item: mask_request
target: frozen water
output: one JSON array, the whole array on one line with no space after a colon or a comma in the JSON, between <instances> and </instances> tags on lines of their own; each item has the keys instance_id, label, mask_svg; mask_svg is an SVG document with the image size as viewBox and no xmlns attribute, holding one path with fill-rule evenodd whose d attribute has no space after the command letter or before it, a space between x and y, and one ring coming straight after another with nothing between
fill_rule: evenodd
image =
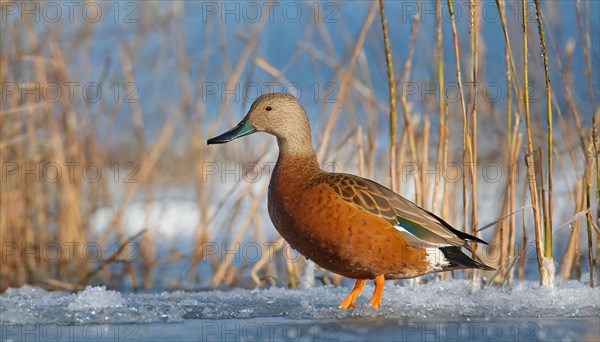
<instances>
[{"instance_id":1,"label":"frozen water","mask_svg":"<svg viewBox=\"0 0 600 342\"><path fill-rule=\"evenodd\" d=\"M85 290L78 293L74 301L70 302L67 309L74 311L81 311L91 309L115 308L124 306L124 301L122 296L119 292L108 290L107 291L105 286L101 286L97 287L87 286Z\"/></svg>"},{"instance_id":2,"label":"frozen water","mask_svg":"<svg viewBox=\"0 0 600 342\"><path fill-rule=\"evenodd\" d=\"M9 290L1 296L0 312L2 323L57 323L62 324L180 322L186 319L245 319L263 317L278 317L309 320L320 319L339 319L365 317L398 319L407 317L424 318L476 317L485 318L508 317L600 317L600 288L591 289L577 282L564 282L551 290L539 289L537 283L527 282L516 287L511 291L492 287L470 294L470 284L466 281L448 281L415 286L389 286L384 289L383 306L378 310L372 310L367 304L374 286L367 285L357 303L358 308L351 310L338 309L337 305L348 294L349 288L322 287L303 289L274 288L249 290L235 289L228 291L178 292L151 294L123 294L100 287L88 287L79 293L49 292L30 286Z\"/></svg>"},{"instance_id":3,"label":"frozen water","mask_svg":"<svg viewBox=\"0 0 600 342\"><path fill-rule=\"evenodd\" d=\"M303 289L274 288L249 290L241 289L194 292L179 291L175 292L124 294L101 287L89 287L78 293L50 292L32 286L10 289L0 296L0 340L22 340L33 333L39 339L66 340L94 339L99 340L129 340L133 338L140 340L268 340L402 340L413 341L436 340L539 340L550 339L569 340L598 339L600 335L598 320L600 313L600 288L592 289L578 282L561 282L552 290L539 289L537 283L527 281L511 290L490 287L471 294L471 287L468 281L447 281L414 286L400 286L388 284L384 291L383 306L378 310L371 309L367 304L374 286L367 285L357 303L359 308L348 310L341 309L336 306L348 294L349 288L322 287Z\"/></svg>"}]
</instances>

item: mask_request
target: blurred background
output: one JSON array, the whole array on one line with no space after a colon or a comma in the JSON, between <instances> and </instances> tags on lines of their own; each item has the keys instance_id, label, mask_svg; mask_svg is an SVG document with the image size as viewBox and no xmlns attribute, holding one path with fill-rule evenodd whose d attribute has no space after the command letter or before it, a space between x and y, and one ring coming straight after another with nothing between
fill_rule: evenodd
<instances>
[{"instance_id":1,"label":"blurred background","mask_svg":"<svg viewBox=\"0 0 600 342\"><path fill-rule=\"evenodd\" d=\"M265 92L291 92L307 110L313 129L313 143L324 169L359 174L390 187L464 231L476 230L492 245L478 253L482 259L500 270L479 275L487 282L512 285L513 281L538 278L531 182L538 197L549 200L538 205L551 211L543 223L551 222L551 260L559 277L590 283L590 265L598 262L598 164L597 133L600 93L600 3L596 1L566 1L526 2L530 128L525 127L522 1L482 1L472 12L469 1L453 2L455 34L447 1L387 1L385 6L396 97L397 124L391 124L388 75L380 9L375 1L238 2L192 1L53 2L49 1L1 2L2 33L0 68L2 103L0 118L1 187L0 231L1 245L0 290L28 283L50 289L77 290L88 284L104 284L123 290L227 287L340 285L344 280L307 262L280 238L266 214L266 187L278 153L274 138L261 133L224 145L206 147L206 140L239 122L254 99ZM549 145L546 77L550 78L553 137ZM552 146L553 190L548 197L548 147ZM422 277L418 282L469 276L463 272ZM526 155L535 159L533 178L527 176ZM541 21L545 34L545 55L538 30ZM390 153L390 130L395 130L394 149ZM527 153L528 135L535 153ZM457 74L456 55L460 63L460 85Z\"/></svg>"}]
</instances>

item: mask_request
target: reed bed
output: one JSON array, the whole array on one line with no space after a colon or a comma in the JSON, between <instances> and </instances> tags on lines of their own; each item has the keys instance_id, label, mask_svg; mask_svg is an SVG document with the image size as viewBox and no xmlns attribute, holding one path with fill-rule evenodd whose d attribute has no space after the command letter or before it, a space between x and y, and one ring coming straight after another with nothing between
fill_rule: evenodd
<instances>
[{"instance_id":1,"label":"reed bed","mask_svg":"<svg viewBox=\"0 0 600 342\"><path fill-rule=\"evenodd\" d=\"M489 247L474 249L482 260L498 269L490 272L458 272L422 277L420 282L469 277L475 289L481 286L510 286L526 278L527 269L537 268L540 286L553 287L555 278L577 279L593 287L600 257L598 128L600 113L593 55L599 51L590 38L596 28L590 24L589 2L573 2L578 36L564 36L558 2L494 1L499 20L492 23L483 16L485 3L469 2L459 18L456 2L435 0L435 20L421 12L427 2L414 2L415 11L406 16L408 7L381 0L362 7L354 19L327 24L325 7L312 15L288 60L274 59L265 49L264 37L272 24L266 16L231 27L217 15L196 26L200 32L187 30L182 23L202 20L186 17L188 3L138 2L136 7L144 19L130 25L101 25L88 22L32 22L11 14L3 25L0 67L3 95L0 117L0 156L2 175L0 198L0 290L30 284L50 289L78 290L89 284L106 284L117 289L174 288L339 285L344 280L299 257L276 233L266 215L267 164L276 159L276 148L265 138L251 138L252 142L207 149L205 139L236 122L249 105L247 96L224 96L222 101L206 101L206 85L216 80L226 89L236 89L257 79L293 83L298 61L311 77L300 99L310 113L319 162L338 171L353 172L387 185L456 226L492 242ZM171 232L175 239L165 239L157 227L164 212L155 203L184 196L194 217L183 233ZM83 96L51 96L88 83L90 76L103 85L103 96L94 102ZM322 95L315 101L306 89L317 80L321 91L335 89L333 104ZM502 101L490 101L484 87L490 84L504 84ZM492 183L485 172L490 165L502 165L503 175ZM250 168L233 166L238 178L233 182L227 173L232 161L257 164ZM429 90L435 85L434 96L413 96L411 84ZM5 13L24 5L20 2L2 2ZM457 85L457 97L451 99L446 86ZM116 39L101 49L94 47L103 39ZM129 210L141 207L133 226ZM333 9L348 9L346 2L332 2ZM153 80L176 79L171 88ZM399 25L385 18L409 17ZM104 213L103 229L98 230L98 213ZM499 40L488 41L491 32L499 34ZM403 116L396 121L396 102ZM252 247L262 252L249 258ZM504 70L498 78L490 68ZM580 59L583 63L583 72L576 73ZM246 180L261 173L257 182ZM574 85L585 82L584 91ZM182 228L173 223L167 230Z\"/></svg>"}]
</instances>

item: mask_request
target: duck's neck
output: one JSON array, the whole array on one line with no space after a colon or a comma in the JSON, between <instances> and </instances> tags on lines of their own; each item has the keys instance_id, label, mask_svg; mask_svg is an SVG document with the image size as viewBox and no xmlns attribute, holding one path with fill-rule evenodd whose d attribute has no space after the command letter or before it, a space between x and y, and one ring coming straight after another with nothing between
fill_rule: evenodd
<instances>
[{"instance_id":1,"label":"duck's neck","mask_svg":"<svg viewBox=\"0 0 600 342\"><path fill-rule=\"evenodd\" d=\"M277 163L277 167L286 169L285 174L299 174L310 175L321 171L317 158L317 156L312 146L309 134L307 137L288 137L284 138L278 137L277 139L279 147L279 155Z\"/></svg>"}]
</instances>

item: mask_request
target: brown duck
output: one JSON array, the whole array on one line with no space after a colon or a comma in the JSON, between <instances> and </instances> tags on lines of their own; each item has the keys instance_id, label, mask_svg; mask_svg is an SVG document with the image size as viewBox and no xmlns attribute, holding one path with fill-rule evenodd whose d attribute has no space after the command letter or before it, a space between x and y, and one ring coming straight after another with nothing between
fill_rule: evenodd
<instances>
[{"instance_id":1,"label":"brown duck","mask_svg":"<svg viewBox=\"0 0 600 342\"><path fill-rule=\"evenodd\" d=\"M288 94L273 93L263 95L256 99L244 119L234 128L218 136L208 140L208 144L220 144L257 132L265 132L275 136L279 146L279 156L270 181L268 192L268 211L273 224L284 239L297 251L323 268L346 277L356 279L354 289L339 305L344 308L355 307L355 302L367 279L375 279L375 290L370 303L374 309L380 306L385 279L410 278L430 273L467 268L493 270L484 264L468 257L460 248L468 248L468 241L486 243L480 239L457 230L440 218L376 182L350 174L327 172L321 169L311 142L311 127L305 111L295 98Z\"/></svg>"}]
</instances>

